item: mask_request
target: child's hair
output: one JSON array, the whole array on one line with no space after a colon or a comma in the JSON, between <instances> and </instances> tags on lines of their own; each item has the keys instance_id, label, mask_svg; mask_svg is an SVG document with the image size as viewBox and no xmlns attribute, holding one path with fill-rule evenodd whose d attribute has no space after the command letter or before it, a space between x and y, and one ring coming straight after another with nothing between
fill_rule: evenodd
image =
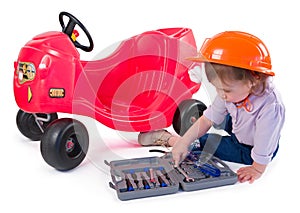
<instances>
[{"instance_id":1,"label":"child's hair","mask_svg":"<svg viewBox=\"0 0 300 213\"><path fill-rule=\"evenodd\" d=\"M250 92L256 95L260 95L264 93L266 86L266 82L268 77L269 76L262 73L253 71L247 69L231 66L221 64L213 63L207 63L209 62L205 63L205 70L208 81L210 82L217 78L219 78L222 83L227 84L229 83L227 82L238 81L245 81L249 80L252 84L252 88Z\"/></svg>"}]
</instances>

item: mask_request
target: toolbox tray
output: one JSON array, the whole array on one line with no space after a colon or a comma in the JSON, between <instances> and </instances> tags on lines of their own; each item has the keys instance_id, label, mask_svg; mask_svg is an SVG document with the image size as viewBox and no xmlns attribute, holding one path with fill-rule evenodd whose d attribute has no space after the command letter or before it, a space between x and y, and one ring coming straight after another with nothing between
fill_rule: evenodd
<instances>
[{"instance_id":1,"label":"toolbox tray","mask_svg":"<svg viewBox=\"0 0 300 213\"><path fill-rule=\"evenodd\" d=\"M200 150L189 154L187 158L180 164L179 169L173 167L172 158L171 153L167 153L161 157L152 157L136 158L112 161L109 163L105 162L110 166L110 171L112 182L109 182L110 187L116 190L117 195L120 200L128 200L147 197L157 196L176 193L180 190L185 191L191 191L234 184L237 182L237 175L222 161L218 157L211 156L203 164L199 165L197 164L201 155ZM186 179L184 175L179 170L184 171L188 175L190 179Z\"/></svg>"}]
</instances>

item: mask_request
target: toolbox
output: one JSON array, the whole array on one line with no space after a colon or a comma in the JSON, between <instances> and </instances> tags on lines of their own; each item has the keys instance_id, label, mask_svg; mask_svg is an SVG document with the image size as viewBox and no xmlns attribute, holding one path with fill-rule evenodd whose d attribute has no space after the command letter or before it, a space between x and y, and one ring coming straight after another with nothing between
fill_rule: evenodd
<instances>
[{"instance_id":1,"label":"toolbox","mask_svg":"<svg viewBox=\"0 0 300 213\"><path fill-rule=\"evenodd\" d=\"M200 151L191 152L178 167L173 167L172 153L166 153L160 157L150 157L126 159L111 161L110 163L106 162L107 165L110 166L110 171L112 182L109 182L110 187L116 191L117 195L120 200L128 200L163 195L177 193L179 190L184 191L191 191L234 184L237 182L237 175L223 161L216 157Z\"/></svg>"}]
</instances>

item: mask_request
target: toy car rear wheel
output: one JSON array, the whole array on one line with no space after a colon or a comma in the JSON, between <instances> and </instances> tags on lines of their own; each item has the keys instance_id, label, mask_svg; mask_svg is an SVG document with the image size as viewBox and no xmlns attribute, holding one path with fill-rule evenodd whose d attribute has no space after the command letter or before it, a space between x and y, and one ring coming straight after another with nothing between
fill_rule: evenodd
<instances>
[{"instance_id":1,"label":"toy car rear wheel","mask_svg":"<svg viewBox=\"0 0 300 213\"><path fill-rule=\"evenodd\" d=\"M198 100L193 99L189 99L181 102L177 108L174 115L173 120L173 127L176 133L182 136L193 124L197 119L203 115L203 111L207 108L205 104L202 102Z\"/></svg>"},{"instance_id":2,"label":"toy car rear wheel","mask_svg":"<svg viewBox=\"0 0 300 213\"><path fill-rule=\"evenodd\" d=\"M57 113L46 114L44 113L36 113L36 114L24 112L24 111L20 109L17 114L16 119L17 126L20 132L26 137L32 140L32 141L36 141L40 140L44 132L44 131L51 122L57 119L58 119Z\"/></svg>"},{"instance_id":3,"label":"toy car rear wheel","mask_svg":"<svg viewBox=\"0 0 300 213\"><path fill-rule=\"evenodd\" d=\"M58 170L63 171L71 170L79 165L84 159L88 150L89 143L89 139L88 132L85 126L80 122L74 119L68 118L63 118L55 121L49 125L44 134L41 140L41 152L42 156L47 163L51 166Z\"/></svg>"}]
</instances>

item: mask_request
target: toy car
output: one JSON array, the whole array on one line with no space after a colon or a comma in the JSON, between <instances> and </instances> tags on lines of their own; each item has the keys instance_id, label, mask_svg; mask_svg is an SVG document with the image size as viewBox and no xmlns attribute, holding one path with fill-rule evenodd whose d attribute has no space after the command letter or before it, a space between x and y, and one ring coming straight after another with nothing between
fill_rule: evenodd
<instances>
[{"instance_id":1,"label":"toy car","mask_svg":"<svg viewBox=\"0 0 300 213\"><path fill-rule=\"evenodd\" d=\"M63 11L59 15L59 21L62 27L62 31L50 31L36 36L26 44L20 51L17 59L14 63L14 93L16 102L20 109L17 114L17 127L23 135L34 141L41 140L41 152L44 159L49 165L59 170L70 170L79 165L85 157L89 147L89 137L87 129L80 121L70 118L58 118L58 113L67 113L88 116L111 128L122 131L143 132L167 127L172 124L176 132L182 135L192 123L192 118L201 116L206 107L202 102L191 99L192 95L199 90L200 86L189 79L188 71L192 63L184 58L195 55L197 50L192 30L187 28L166 28L145 32L120 42L111 54L103 58L90 61L80 60L80 54L76 47L88 52L93 50L94 44L89 32L81 22L71 14ZM85 34L89 44L83 46L78 39L78 27Z\"/></svg>"}]
</instances>

